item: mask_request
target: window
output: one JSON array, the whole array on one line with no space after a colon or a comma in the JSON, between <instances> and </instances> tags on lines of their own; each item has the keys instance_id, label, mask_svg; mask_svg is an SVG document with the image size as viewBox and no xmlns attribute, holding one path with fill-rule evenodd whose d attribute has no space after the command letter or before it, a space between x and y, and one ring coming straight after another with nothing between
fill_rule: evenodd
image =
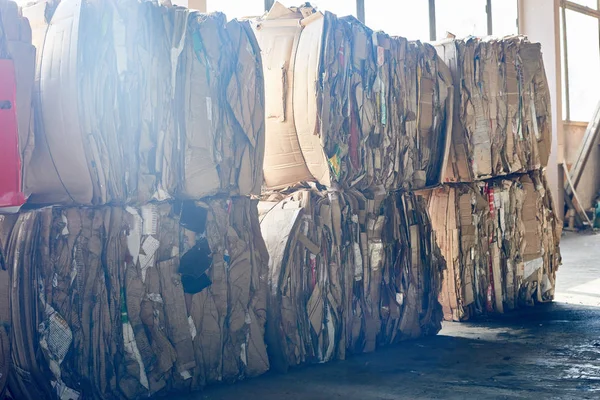
<instances>
[{"instance_id":1,"label":"window","mask_svg":"<svg viewBox=\"0 0 600 400\"><path fill-rule=\"evenodd\" d=\"M502 0L500 1L496 0L492 2L492 30L494 35L501 37L509 35L513 35L518 33L518 0Z\"/></svg>"},{"instance_id":2,"label":"window","mask_svg":"<svg viewBox=\"0 0 600 400\"><path fill-rule=\"evenodd\" d=\"M357 2L363 1L366 25L375 30L381 30L391 35L402 36L412 40L439 40L444 38L449 31L460 38L471 35L484 36L491 30L494 36L503 36L517 33L517 0L433 0L433 10L430 10L430 1L426 0L311 0L310 3L322 11L329 11L340 17L348 15L358 16ZM226 14L229 19L263 15L268 0L171 0L175 3L184 6L198 1L205 5L208 12L220 11ZM277 0L287 7L302 5L306 0ZM436 25L434 30L437 37L430 37L430 18L435 15ZM587 5L598 0L581 0L577 2ZM489 11L488 3L492 4ZM489 20L488 11L492 16Z\"/></svg>"},{"instance_id":3,"label":"window","mask_svg":"<svg viewBox=\"0 0 600 400\"><path fill-rule=\"evenodd\" d=\"M228 20L236 18L255 16L260 16L264 14L264 9L265 5L264 0L207 0L207 12L213 12L218 11L222 12L227 16Z\"/></svg>"},{"instance_id":4,"label":"window","mask_svg":"<svg viewBox=\"0 0 600 400\"><path fill-rule=\"evenodd\" d=\"M562 115L564 120L570 120L569 112L567 111L568 107L567 75L566 60L564 42L565 33L564 32L564 28L565 24L563 20L564 18L564 12L561 12L560 19L560 25L561 57L561 75L562 97Z\"/></svg>"},{"instance_id":5,"label":"window","mask_svg":"<svg viewBox=\"0 0 600 400\"><path fill-rule=\"evenodd\" d=\"M401 36L405 37L411 40L417 40L428 41L430 36L429 27L429 1L401 0L392 1L386 0L365 0L365 20L366 25L375 30L381 30L390 35Z\"/></svg>"},{"instance_id":6,"label":"window","mask_svg":"<svg viewBox=\"0 0 600 400\"><path fill-rule=\"evenodd\" d=\"M486 0L436 0L435 5L437 39L442 39L446 37L446 33L449 32L460 38L472 35L479 36L483 36L487 35L487 23Z\"/></svg>"},{"instance_id":7,"label":"window","mask_svg":"<svg viewBox=\"0 0 600 400\"><path fill-rule=\"evenodd\" d=\"M446 32L450 32L460 38L471 35L486 36L490 29L495 36L503 36L518 33L517 17L518 13L518 0L433 0L436 37L430 38L430 16L429 1L425 0L364 0L366 25L376 30L382 30L391 35L400 35L412 40L440 40L446 37ZM488 26L488 3L491 3L491 27Z\"/></svg>"},{"instance_id":8,"label":"window","mask_svg":"<svg viewBox=\"0 0 600 400\"><path fill-rule=\"evenodd\" d=\"M327 11L331 12L335 14L339 17L350 15L357 16L356 0L313 0L308 2L316 8L321 11ZM293 6L298 6L303 4L307 1L301 0L278 0L283 4L288 7ZM367 3L371 0L365 0L365 3Z\"/></svg>"},{"instance_id":9,"label":"window","mask_svg":"<svg viewBox=\"0 0 600 400\"><path fill-rule=\"evenodd\" d=\"M574 0L573 3L576 3L580 5L588 7L593 9L597 9L597 0Z\"/></svg>"},{"instance_id":10,"label":"window","mask_svg":"<svg viewBox=\"0 0 600 400\"><path fill-rule=\"evenodd\" d=\"M588 122L592 117L597 104L600 99L600 49L600 27L599 23L600 13L596 11L581 9L580 5L592 6L597 0L589 1L580 0L575 3L568 1L564 3L561 15L561 38L562 50L561 59L563 68L563 115L567 121Z\"/></svg>"}]
</instances>

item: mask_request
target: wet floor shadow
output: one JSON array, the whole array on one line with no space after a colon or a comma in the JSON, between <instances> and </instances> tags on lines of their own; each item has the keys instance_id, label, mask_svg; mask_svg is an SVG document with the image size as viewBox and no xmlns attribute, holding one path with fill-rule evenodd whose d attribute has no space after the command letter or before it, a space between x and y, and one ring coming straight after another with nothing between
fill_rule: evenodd
<instances>
[{"instance_id":1,"label":"wet floor shadow","mask_svg":"<svg viewBox=\"0 0 600 400\"><path fill-rule=\"evenodd\" d=\"M504 315L461 324L446 324L440 335L402 343L398 345L380 349L373 353L353 356L344 361L337 361L326 364L298 367L285 374L269 373L261 377L229 385L213 386L200 393L191 394L177 399L339 399L349 400L392 399L427 399L444 398L448 399L547 398L600 398L600 324L600 308L586 307L562 304L549 304Z\"/></svg>"}]
</instances>

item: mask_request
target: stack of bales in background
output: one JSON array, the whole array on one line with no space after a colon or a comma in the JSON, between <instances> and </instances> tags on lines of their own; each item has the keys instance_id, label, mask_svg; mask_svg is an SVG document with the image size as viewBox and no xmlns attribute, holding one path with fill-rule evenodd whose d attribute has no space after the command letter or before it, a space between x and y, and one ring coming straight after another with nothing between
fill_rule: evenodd
<instances>
[{"instance_id":1,"label":"stack of bales in background","mask_svg":"<svg viewBox=\"0 0 600 400\"><path fill-rule=\"evenodd\" d=\"M438 242L448 266L441 298L445 319L463 320L477 314L501 312L522 306L553 299L555 274L560 262L559 240L560 226L543 171L548 162L551 140L550 97L539 44L530 43L525 38L516 36L502 39L484 39L450 40L437 45L437 51L450 67L455 85L455 104L450 154L443 187L421 193L429 200L429 210Z\"/></svg>"}]
</instances>

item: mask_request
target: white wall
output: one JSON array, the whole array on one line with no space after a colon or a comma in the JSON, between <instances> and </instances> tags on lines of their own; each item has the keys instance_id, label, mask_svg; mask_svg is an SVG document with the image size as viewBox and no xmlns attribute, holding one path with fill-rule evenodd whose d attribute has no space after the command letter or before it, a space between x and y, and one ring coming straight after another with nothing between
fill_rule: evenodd
<instances>
[{"instance_id":1,"label":"white wall","mask_svg":"<svg viewBox=\"0 0 600 400\"><path fill-rule=\"evenodd\" d=\"M563 187L564 178L562 169L558 164L564 162L564 141L562 107L562 96L560 50L560 0L519 0L519 32L528 36L532 41L541 43L545 67L551 96L552 122L553 139L550 157L547 169L547 175L559 217L563 219L564 196Z\"/></svg>"}]
</instances>

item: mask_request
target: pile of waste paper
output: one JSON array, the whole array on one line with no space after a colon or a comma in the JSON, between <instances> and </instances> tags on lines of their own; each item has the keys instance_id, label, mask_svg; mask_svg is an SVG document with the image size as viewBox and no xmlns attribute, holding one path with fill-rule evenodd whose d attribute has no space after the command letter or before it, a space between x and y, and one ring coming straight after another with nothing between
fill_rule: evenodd
<instances>
[{"instance_id":1,"label":"pile of waste paper","mask_svg":"<svg viewBox=\"0 0 600 400\"><path fill-rule=\"evenodd\" d=\"M266 98L266 114L265 185L271 189L279 189L305 181L316 181L327 187L337 186L364 190L379 186L388 190L419 188L439 183L447 149L446 142L448 123L452 115L453 94L450 72L432 46L373 31L352 17L339 18L328 12L322 13L309 6L288 8L277 2L264 17L252 22L263 56Z\"/></svg>"},{"instance_id":2,"label":"pile of waste paper","mask_svg":"<svg viewBox=\"0 0 600 400\"><path fill-rule=\"evenodd\" d=\"M188 201L129 207L66 208L50 207L4 218L1 225L4 260L12 284L9 291L12 319L12 370L10 391L18 399L61 398L142 398L164 390L183 391L200 388L209 383L235 380L264 373L269 367L264 337L267 295L267 253L260 231L256 201L243 197L209 199L203 202Z\"/></svg>"},{"instance_id":3,"label":"pile of waste paper","mask_svg":"<svg viewBox=\"0 0 600 400\"><path fill-rule=\"evenodd\" d=\"M267 347L273 368L283 369L303 363L322 362L345 358L347 354L373 351L377 347L424 335L436 334L441 328L442 310L437 298L440 291L444 262L432 236L431 227L423 200L411 194L390 194L380 192L369 198L357 191L340 192L303 188L289 194L273 193L260 202L261 228L269 254L269 288L267 326Z\"/></svg>"},{"instance_id":4,"label":"pile of waste paper","mask_svg":"<svg viewBox=\"0 0 600 400\"><path fill-rule=\"evenodd\" d=\"M450 68L454 85L454 99L451 147L449 161L444 180L458 182L470 182L515 173L523 173L539 169L547 165L551 147L551 125L550 94L544 68L540 43L530 43L524 36L513 36L500 39L472 37L465 40L448 40L436 45L437 51Z\"/></svg>"},{"instance_id":5,"label":"pile of waste paper","mask_svg":"<svg viewBox=\"0 0 600 400\"><path fill-rule=\"evenodd\" d=\"M153 2L129 0L114 3L71 0L63 0L53 9L44 1L25 8L23 13L30 16L35 29L34 42L39 43L38 71L39 105L36 109L36 146L25 181L30 204L142 204L152 200L166 200L174 197L195 199L215 195L247 195L260 193L264 144L264 87L259 48L248 22L228 21L223 14L201 14L184 8L160 6Z\"/></svg>"},{"instance_id":6,"label":"pile of waste paper","mask_svg":"<svg viewBox=\"0 0 600 400\"><path fill-rule=\"evenodd\" d=\"M556 272L561 261L559 245L561 224L554 211L548 187L544 177L539 171L514 177L498 178L484 182L452 184L427 192L430 214L439 245L447 263L441 297L445 319L460 321L476 315L510 310L552 300L554 295Z\"/></svg>"}]
</instances>

